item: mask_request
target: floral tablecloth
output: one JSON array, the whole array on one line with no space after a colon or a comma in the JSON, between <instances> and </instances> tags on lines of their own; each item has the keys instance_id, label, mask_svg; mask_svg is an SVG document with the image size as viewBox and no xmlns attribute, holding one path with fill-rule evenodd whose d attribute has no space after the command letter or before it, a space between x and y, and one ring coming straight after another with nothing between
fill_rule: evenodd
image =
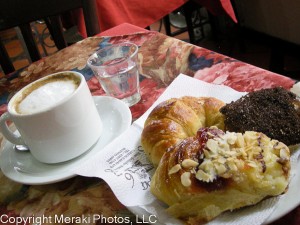
<instances>
[{"instance_id":1,"label":"floral tablecloth","mask_svg":"<svg viewBox=\"0 0 300 225\"><path fill-rule=\"evenodd\" d=\"M41 77L51 73L66 70L80 71L85 77L93 95L104 95L104 92L86 64L87 57L98 49L114 43L125 41L130 41L139 45L140 81L142 100L131 108L133 119L139 118L153 103L178 74L182 73L210 83L227 85L239 91L252 91L271 87L280 86L290 89L294 83L292 79L284 77L203 48L192 45L156 32L143 32L130 35L111 37L98 37L88 38L39 61L32 64L24 70L4 77L0 77L0 115L7 110L7 102L14 93L27 84ZM0 224L17 224L14 220L9 221L4 219L11 218L38 216L45 216L63 215L71 217L82 217L92 215L100 215L104 218L129 218L132 223L143 223L143 221L137 221L136 216L129 212L116 198L107 184L99 179L83 177L78 176L55 184L29 186L16 183L8 179L0 171ZM300 206L283 218L271 224L288 224L293 225L300 224ZM119 224L120 220L105 221L109 224ZM93 224L93 221L81 220L85 224ZM79 224L75 221L65 221L63 223ZM3 146L4 140L0 134L0 142ZM102 221L98 220L94 223L106 224ZM43 224L51 224L51 221L43 221ZM34 224L30 220L27 224Z\"/></svg>"}]
</instances>

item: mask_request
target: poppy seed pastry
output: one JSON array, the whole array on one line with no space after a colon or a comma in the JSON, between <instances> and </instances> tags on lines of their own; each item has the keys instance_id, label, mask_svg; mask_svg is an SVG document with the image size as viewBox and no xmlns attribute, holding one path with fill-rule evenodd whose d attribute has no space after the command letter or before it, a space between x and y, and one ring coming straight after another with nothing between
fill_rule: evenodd
<instances>
[{"instance_id":1,"label":"poppy seed pastry","mask_svg":"<svg viewBox=\"0 0 300 225\"><path fill-rule=\"evenodd\" d=\"M272 140L264 134L259 132L249 131L244 133L224 132L214 127L209 128L203 128L198 131L196 136L186 138L176 146L170 149L164 154L160 163L156 170L151 182L151 192L159 199L168 205L167 211L173 216L183 220L189 224L201 224L211 220L219 215L224 211L237 209L246 206L253 205L268 197L280 195L286 191L288 185L290 170L290 152L288 147L284 144L276 140Z\"/></svg>"},{"instance_id":2,"label":"poppy seed pastry","mask_svg":"<svg viewBox=\"0 0 300 225\"><path fill-rule=\"evenodd\" d=\"M199 97L185 96L180 98L173 98L165 101L156 106L150 114L145 122L141 137L141 143L146 154L155 167L158 165L161 158L167 149L178 143L188 137L194 136L199 128L212 126L216 126L221 129L224 129L224 123L223 116L219 111L221 107L226 104L222 101L212 97Z\"/></svg>"},{"instance_id":3,"label":"poppy seed pastry","mask_svg":"<svg viewBox=\"0 0 300 225\"><path fill-rule=\"evenodd\" d=\"M225 129L229 131L239 132L252 131L262 132L271 138L278 140L288 145L292 145L300 143L300 125L299 108L300 104L296 97L296 95L280 87L265 89L247 94L236 101L226 105L219 110L224 116Z\"/></svg>"}]
</instances>

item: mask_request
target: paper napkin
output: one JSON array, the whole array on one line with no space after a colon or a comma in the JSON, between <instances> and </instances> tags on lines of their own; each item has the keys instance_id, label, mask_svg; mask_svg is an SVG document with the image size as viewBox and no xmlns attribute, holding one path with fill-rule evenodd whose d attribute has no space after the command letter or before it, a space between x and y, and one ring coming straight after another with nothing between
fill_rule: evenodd
<instances>
[{"instance_id":1,"label":"paper napkin","mask_svg":"<svg viewBox=\"0 0 300 225\"><path fill-rule=\"evenodd\" d=\"M143 214L156 215L160 224L181 224L181 222L169 216L165 211L166 206L156 199L150 192L150 181L154 172L154 168L144 153L140 143L140 138L144 123L149 114L156 105L163 101L173 97L190 96L194 96L198 97L202 96L215 97L227 103L238 99L247 93L238 92L226 86L210 84L181 74L173 81L165 91L143 116L133 123L131 127L124 133L103 149L99 150L98 154L79 168L74 171L78 175L101 178L107 182L120 202L138 214L143 213ZM273 212L280 197L276 197L264 201L257 205L232 212L225 213L220 216L208 224L215 225L230 224L234 225L237 224L258 225L263 223Z\"/></svg>"}]
</instances>

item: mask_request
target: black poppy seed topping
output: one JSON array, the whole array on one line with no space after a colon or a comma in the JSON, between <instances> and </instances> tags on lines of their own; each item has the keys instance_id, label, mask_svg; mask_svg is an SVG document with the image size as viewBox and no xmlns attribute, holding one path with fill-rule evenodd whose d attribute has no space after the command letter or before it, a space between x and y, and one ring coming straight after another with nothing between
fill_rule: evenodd
<instances>
[{"instance_id":1,"label":"black poppy seed topping","mask_svg":"<svg viewBox=\"0 0 300 225\"><path fill-rule=\"evenodd\" d=\"M296 95L280 87L265 89L250 93L237 100L226 105L219 110L225 117L225 124L226 130L236 132L254 131L261 132L273 139L276 139L288 145L292 145L300 143L300 118L295 107Z\"/></svg>"}]
</instances>

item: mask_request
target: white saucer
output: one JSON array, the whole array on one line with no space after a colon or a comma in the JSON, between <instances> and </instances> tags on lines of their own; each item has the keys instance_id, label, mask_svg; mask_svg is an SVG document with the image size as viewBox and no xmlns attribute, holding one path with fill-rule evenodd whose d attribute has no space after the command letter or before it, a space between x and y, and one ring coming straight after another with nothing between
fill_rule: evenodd
<instances>
[{"instance_id":1,"label":"white saucer","mask_svg":"<svg viewBox=\"0 0 300 225\"><path fill-rule=\"evenodd\" d=\"M28 152L17 151L13 149L13 144L7 141L4 146L0 156L0 167L5 176L17 182L27 184L47 184L61 181L76 175L73 172L75 168L91 157L97 152L99 151L122 133L131 125L132 119L131 113L129 107L122 101L111 97L103 96L96 96L98 97L93 97L99 113L102 119L104 131L97 143L87 152L80 156L72 160L63 163L53 164L45 164L38 161Z\"/></svg>"}]
</instances>

